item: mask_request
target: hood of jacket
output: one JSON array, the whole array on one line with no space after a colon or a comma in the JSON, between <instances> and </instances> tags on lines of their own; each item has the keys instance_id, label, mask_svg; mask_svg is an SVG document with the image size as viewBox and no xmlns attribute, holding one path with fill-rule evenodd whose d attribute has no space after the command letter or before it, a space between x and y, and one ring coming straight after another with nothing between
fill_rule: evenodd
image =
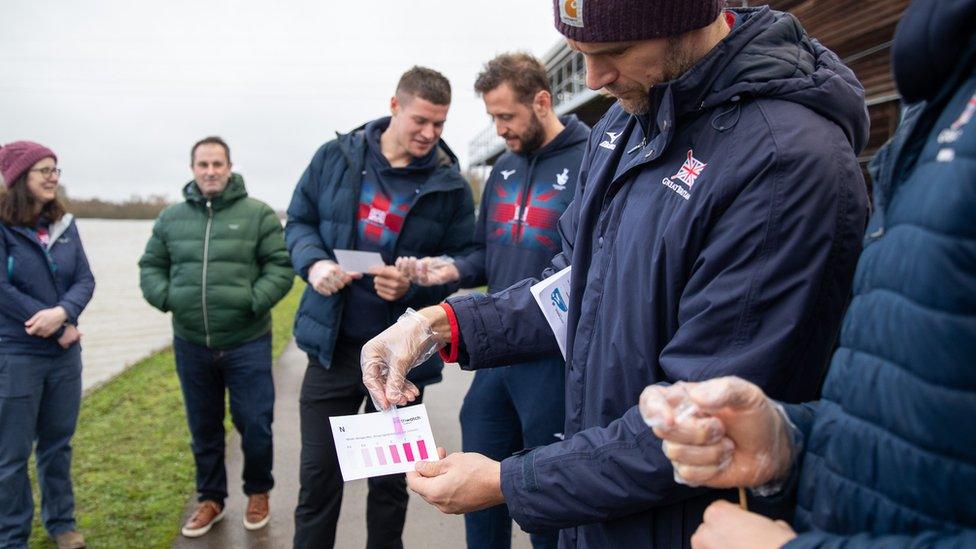
<instances>
[{"instance_id":1,"label":"hood of jacket","mask_svg":"<svg viewBox=\"0 0 976 549\"><path fill-rule=\"evenodd\" d=\"M672 112L677 117L747 97L785 100L802 105L838 124L857 153L867 144L869 122L863 88L851 70L844 65L837 56L814 39L807 37L795 16L761 7L734 9L736 23L730 34L680 78L650 88L651 112ZM672 109L661 109L662 104L671 103ZM649 121L641 120L646 129Z\"/></svg>"},{"instance_id":2,"label":"hood of jacket","mask_svg":"<svg viewBox=\"0 0 976 549\"><path fill-rule=\"evenodd\" d=\"M892 49L892 65L897 86L907 103L912 103L922 100L931 100L956 68L964 55L969 55L976 43L976 34L972 33L973 23L976 18L976 0L915 0L907 8L898 24Z\"/></svg>"},{"instance_id":3,"label":"hood of jacket","mask_svg":"<svg viewBox=\"0 0 976 549\"><path fill-rule=\"evenodd\" d=\"M237 200L248 196L243 177L239 173L232 173L227 185L223 192L211 200L212 207L216 210L223 208ZM202 205L207 202L207 198L200 191L194 179L192 180L183 187L182 193L186 201L192 204L197 204Z\"/></svg>"},{"instance_id":4,"label":"hood of jacket","mask_svg":"<svg viewBox=\"0 0 976 549\"><path fill-rule=\"evenodd\" d=\"M564 129L551 141L542 147L535 151L530 155L517 155L526 158L534 158L537 160L542 160L546 158L557 156L568 150L582 146L588 140L590 131L589 127L579 120L576 115L567 115L559 117L560 122L564 125Z\"/></svg>"},{"instance_id":5,"label":"hood of jacket","mask_svg":"<svg viewBox=\"0 0 976 549\"><path fill-rule=\"evenodd\" d=\"M453 190L467 184L460 174L460 165L457 157L443 139L439 139L437 145L425 159L413 169L433 170L430 178L424 186L425 191ZM337 133L337 144L351 169L358 172L364 168L367 151L367 126L374 125L383 125L384 117L362 125L346 134Z\"/></svg>"}]
</instances>

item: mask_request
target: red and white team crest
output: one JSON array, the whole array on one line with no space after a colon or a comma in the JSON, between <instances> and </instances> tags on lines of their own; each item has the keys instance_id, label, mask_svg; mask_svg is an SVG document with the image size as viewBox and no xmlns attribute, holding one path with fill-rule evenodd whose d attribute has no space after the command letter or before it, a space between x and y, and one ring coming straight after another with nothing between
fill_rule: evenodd
<instances>
[{"instance_id":1,"label":"red and white team crest","mask_svg":"<svg viewBox=\"0 0 976 549\"><path fill-rule=\"evenodd\" d=\"M687 159L678 171L672 178L680 180L690 189L707 165L706 163L700 161L693 156L693 151L689 150L687 154Z\"/></svg>"}]
</instances>

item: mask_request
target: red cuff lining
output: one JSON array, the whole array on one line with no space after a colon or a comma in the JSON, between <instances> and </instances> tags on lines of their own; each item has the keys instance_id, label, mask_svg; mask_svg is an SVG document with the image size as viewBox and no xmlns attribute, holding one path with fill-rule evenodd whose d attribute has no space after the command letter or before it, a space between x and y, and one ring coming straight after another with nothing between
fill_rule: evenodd
<instances>
[{"instance_id":1,"label":"red cuff lining","mask_svg":"<svg viewBox=\"0 0 976 549\"><path fill-rule=\"evenodd\" d=\"M439 351L440 356L443 361L449 363L453 363L457 361L459 349L459 331L457 319L452 307L447 303L441 303L440 305L447 314L451 332L450 337L450 343Z\"/></svg>"}]
</instances>

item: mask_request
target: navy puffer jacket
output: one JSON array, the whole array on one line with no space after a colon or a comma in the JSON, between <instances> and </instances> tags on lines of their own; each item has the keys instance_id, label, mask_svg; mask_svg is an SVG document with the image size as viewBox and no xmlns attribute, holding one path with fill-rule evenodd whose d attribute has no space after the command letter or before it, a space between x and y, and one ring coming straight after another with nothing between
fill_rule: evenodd
<instances>
[{"instance_id":1,"label":"navy puffer jacket","mask_svg":"<svg viewBox=\"0 0 976 549\"><path fill-rule=\"evenodd\" d=\"M285 237L294 269L306 282L311 264L324 259L335 260L334 249L355 249L357 234L357 212L362 183L366 150L365 134L362 127L348 134L343 134L319 148L298 183L289 206ZM438 163L411 204L392 254L382 251L384 261L391 266L399 256L461 256L471 252L474 228L474 205L470 187L459 172L457 159L443 140L438 145ZM327 298L308 286L303 293L295 321L294 332L298 346L328 369L331 365L332 351L339 332L346 290ZM437 303L458 289L457 284L427 287L413 285L401 299L389 304L388 325L394 323L407 307L419 308ZM440 381L443 364L436 355L427 362L411 371L408 379L421 384Z\"/></svg>"},{"instance_id":2,"label":"navy puffer jacket","mask_svg":"<svg viewBox=\"0 0 976 549\"><path fill-rule=\"evenodd\" d=\"M788 547L976 547L976 255L976 27L976 0L917 0L904 15L896 35L894 54L896 79L906 100L922 100L908 110L898 131L873 165L878 205L870 223L855 277L855 295L843 324L839 349L834 355L821 402L809 407L788 407L792 418L806 436L795 523L801 534Z\"/></svg>"}]
</instances>

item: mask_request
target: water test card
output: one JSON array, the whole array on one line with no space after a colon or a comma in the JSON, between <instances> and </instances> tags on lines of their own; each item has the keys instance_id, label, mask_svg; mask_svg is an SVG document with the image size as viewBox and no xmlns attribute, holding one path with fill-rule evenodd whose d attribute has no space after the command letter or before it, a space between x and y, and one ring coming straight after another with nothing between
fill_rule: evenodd
<instances>
[{"instance_id":1,"label":"water test card","mask_svg":"<svg viewBox=\"0 0 976 549\"><path fill-rule=\"evenodd\" d=\"M568 307L570 295L570 281L571 265L532 286L530 291L544 315L556 339L564 360L566 356L567 323L568 319Z\"/></svg>"},{"instance_id":2,"label":"water test card","mask_svg":"<svg viewBox=\"0 0 976 549\"><path fill-rule=\"evenodd\" d=\"M346 416L330 417L331 426L342 476L345 481L413 471L417 461L435 461L439 459L424 403L397 409L396 413L390 412L379 412ZM395 417L399 417L402 434L398 434L395 422Z\"/></svg>"}]
</instances>

